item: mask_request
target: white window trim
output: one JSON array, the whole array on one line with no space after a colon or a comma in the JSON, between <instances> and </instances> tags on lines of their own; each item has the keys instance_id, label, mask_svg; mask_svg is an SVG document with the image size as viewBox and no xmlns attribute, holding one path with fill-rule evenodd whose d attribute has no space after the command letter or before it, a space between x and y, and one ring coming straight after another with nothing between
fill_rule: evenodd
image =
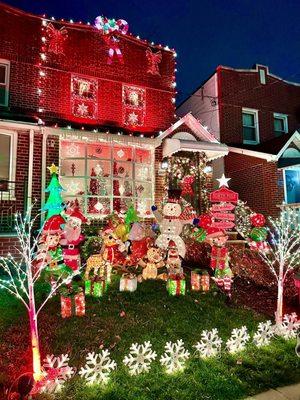
<instances>
[{"instance_id":1,"label":"white window trim","mask_svg":"<svg viewBox=\"0 0 300 400\"><path fill-rule=\"evenodd\" d=\"M284 129L283 133L285 134L288 133L288 116L287 114L275 113L273 115L274 120L275 118L282 119L283 119L284 123ZM274 131L275 133L275 128Z\"/></svg>"},{"instance_id":2,"label":"white window trim","mask_svg":"<svg viewBox=\"0 0 300 400\"><path fill-rule=\"evenodd\" d=\"M10 156L9 175L9 181L14 182L16 181L16 167L17 151L17 147L18 135L17 131L10 131L2 129L0 129L0 135L5 135L10 136L11 140ZM15 200L15 187L11 192L10 194L6 192L2 193L2 197L5 201L5 199Z\"/></svg>"},{"instance_id":3,"label":"white window trim","mask_svg":"<svg viewBox=\"0 0 300 400\"><path fill-rule=\"evenodd\" d=\"M246 144L259 144L259 129L258 114L258 110L247 108L242 108L242 119L243 117L243 113L246 113L254 115L255 131L256 139L255 141L249 140L244 140L244 137L243 139L243 143ZM244 128L243 121L242 123L242 128ZM243 135L243 132L242 133Z\"/></svg>"},{"instance_id":4,"label":"white window trim","mask_svg":"<svg viewBox=\"0 0 300 400\"><path fill-rule=\"evenodd\" d=\"M3 59L0 58L0 64L2 64L6 66L5 81L5 85L4 85L6 89L5 93L5 97L4 104L0 103L0 106L5 107L7 107L8 106L9 94L10 73L10 61Z\"/></svg>"}]
</instances>

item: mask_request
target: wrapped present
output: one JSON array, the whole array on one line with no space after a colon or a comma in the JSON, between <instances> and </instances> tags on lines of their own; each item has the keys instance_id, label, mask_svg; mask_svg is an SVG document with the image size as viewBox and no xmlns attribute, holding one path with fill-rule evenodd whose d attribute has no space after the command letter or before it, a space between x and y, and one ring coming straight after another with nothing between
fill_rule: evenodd
<instances>
[{"instance_id":1,"label":"wrapped present","mask_svg":"<svg viewBox=\"0 0 300 400\"><path fill-rule=\"evenodd\" d=\"M227 276L226 276L222 278L216 277L213 278L213 279L218 287L228 293L231 292L232 283L233 281L231 277Z\"/></svg>"},{"instance_id":2,"label":"wrapped present","mask_svg":"<svg viewBox=\"0 0 300 400\"><path fill-rule=\"evenodd\" d=\"M120 284L119 289L121 291L127 291L134 292L137 288L137 279L136 275L132 274L123 274L120 280Z\"/></svg>"},{"instance_id":3,"label":"wrapped present","mask_svg":"<svg viewBox=\"0 0 300 400\"><path fill-rule=\"evenodd\" d=\"M62 295L61 298L61 314L62 318L68 318L72 316L73 315L80 316L84 316L85 314L85 298L84 293L81 291L75 294L73 292L66 296Z\"/></svg>"},{"instance_id":4,"label":"wrapped present","mask_svg":"<svg viewBox=\"0 0 300 400\"><path fill-rule=\"evenodd\" d=\"M226 262L228 259L228 250L226 247L212 246L211 255L210 267L213 269L217 269L215 268L221 269L225 268L226 264Z\"/></svg>"},{"instance_id":5,"label":"wrapped present","mask_svg":"<svg viewBox=\"0 0 300 400\"><path fill-rule=\"evenodd\" d=\"M183 274L178 274L176 275L169 275L169 278L167 282L167 289L169 294L173 296L185 295L186 287L186 282Z\"/></svg>"},{"instance_id":6,"label":"wrapped present","mask_svg":"<svg viewBox=\"0 0 300 400\"><path fill-rule=\"evenodd\" d=\"M205 292L210 290L210 278L209 274L205 271L201 276L201 290Z\"/></svg>"},{"instance_id":7,"label":"wrapped present","mask_svg":"<svg viewBox=\"0 0 300 400\"><path fill-rule=\"evenodd\" d=\"M191 289L195 291L200 291L201 289L201 271L199 270L195 270L191 271Z\"/></svg>"},{"instance_id":8,"label":"wrapped present","mask_svg":"<svg viewBox=\"0 0 300 400\"><path fill-rule=\"evenodd\" d=\"M90 279L85 281L85 293L86 295L90 295L94 297L101 297L108 289L109 285L108 281L101 277L96 276L96 277Z\"/></svg>"}]
</instances>

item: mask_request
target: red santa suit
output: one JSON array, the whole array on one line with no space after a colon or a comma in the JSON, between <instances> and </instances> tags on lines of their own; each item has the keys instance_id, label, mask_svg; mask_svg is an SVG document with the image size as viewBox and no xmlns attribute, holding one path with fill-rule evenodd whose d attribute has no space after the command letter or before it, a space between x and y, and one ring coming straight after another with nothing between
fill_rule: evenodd
<instances>
[{"instance_id":1,"label":"red santa suit","mask_svg":"<svg viewBox=\"0 0 300 400\"><path fill-rule=\"evenodd\" d=\"M65 264L74 271L78 271L80 269L81 263L80 253L79 246L81 242L86 238L81 233L81 226L82 222L87 222L87 220L79 209L73 211L65 225L61 242L62 247L63 251L63 255Z\"/></svg>"}]
</instances>

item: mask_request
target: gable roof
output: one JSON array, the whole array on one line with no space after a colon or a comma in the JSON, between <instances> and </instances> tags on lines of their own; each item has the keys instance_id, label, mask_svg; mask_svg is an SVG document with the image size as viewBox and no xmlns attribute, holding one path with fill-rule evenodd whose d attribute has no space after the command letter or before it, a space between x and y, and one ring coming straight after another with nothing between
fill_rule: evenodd
<instances>
[{"instance_id":1,"label":"gable roof","mask_svg":"<svg viewBox=\"0 0 300 400\"><path fill-rule=\"evenodd\" d=\"M192 114L190 111L189 113L184 116L159 135L159 139L162 140L166 138L173 132L181 126L184 125L188 126L198 139L201 141L209 142L214 143L219 143L219 142L212 133L211 133L206 129L204 127Z\"/></svg>"},{"instance_id":2,"label":"gable roof","mask_svg":"<svg viewBox=\"0 0 300 400\"><path fill-rule=\"evenodd\" d=\"M238 144L228 144L229 151L243 154L254 157L260 158L267 159L267 161L277 161L283 154L288 147L295 141L300 142L300 132L296 130L293 134L286 134L256 145Z\"/></svg>"}]
</instances>

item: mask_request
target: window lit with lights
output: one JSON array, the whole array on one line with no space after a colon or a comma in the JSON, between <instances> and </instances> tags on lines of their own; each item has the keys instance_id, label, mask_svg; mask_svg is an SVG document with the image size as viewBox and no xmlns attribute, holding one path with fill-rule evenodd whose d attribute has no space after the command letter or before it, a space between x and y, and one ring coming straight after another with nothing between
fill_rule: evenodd
<instances>
[{"instance_id":1,"label":"window lit with lights","mask_svg":"<svg viewBox=\"0 0 300 400\"><path fill-rule=\"evenodd\" d=\"M8 106L9 90L9 71L10 65L9 61L0 59L0 106Z\"/></svg>"},{"instance_id":2,"label":"window lit with lights","mask_svg":"<svg viewBox=\"0 0 300 400\"><path fill-rule=\"evenodd\" d=\"M280 136L286 133L288 133L288 116L284 114L274 113L274 133L276 137Z\"/></svg>"},{"instance_id":3,"label":"window lit with lights","mask_svg":"<svg viewBox=\"0 0 300 400\"><path fill-rule=\"evenodd\" d=\"M244 144L255 144L259 143L259 136L258 115L258 110L246 109L243 108L242 113L243 138L243 140Z\"/></svg>"},{"instance_id":4,"label":"window lit with lights","mask_svg":"<svg viewBox=\"0 0 300 400\"><path fill-rule=\"evenodd\" d=\"M114 210L118 212L125 212L132 203L136 209L139 215L145 218L151 214L150 208L153 203L154 150L149 146L140 147L136 145L123 145L119 143L101 142L90 142L62 140L60 148L60 173L61 183L65 190L64 195L64 201L70 201L78 199L83 211L90 216L99 217L104 217L108 215Z\"/></svg>"}]
</instances>

